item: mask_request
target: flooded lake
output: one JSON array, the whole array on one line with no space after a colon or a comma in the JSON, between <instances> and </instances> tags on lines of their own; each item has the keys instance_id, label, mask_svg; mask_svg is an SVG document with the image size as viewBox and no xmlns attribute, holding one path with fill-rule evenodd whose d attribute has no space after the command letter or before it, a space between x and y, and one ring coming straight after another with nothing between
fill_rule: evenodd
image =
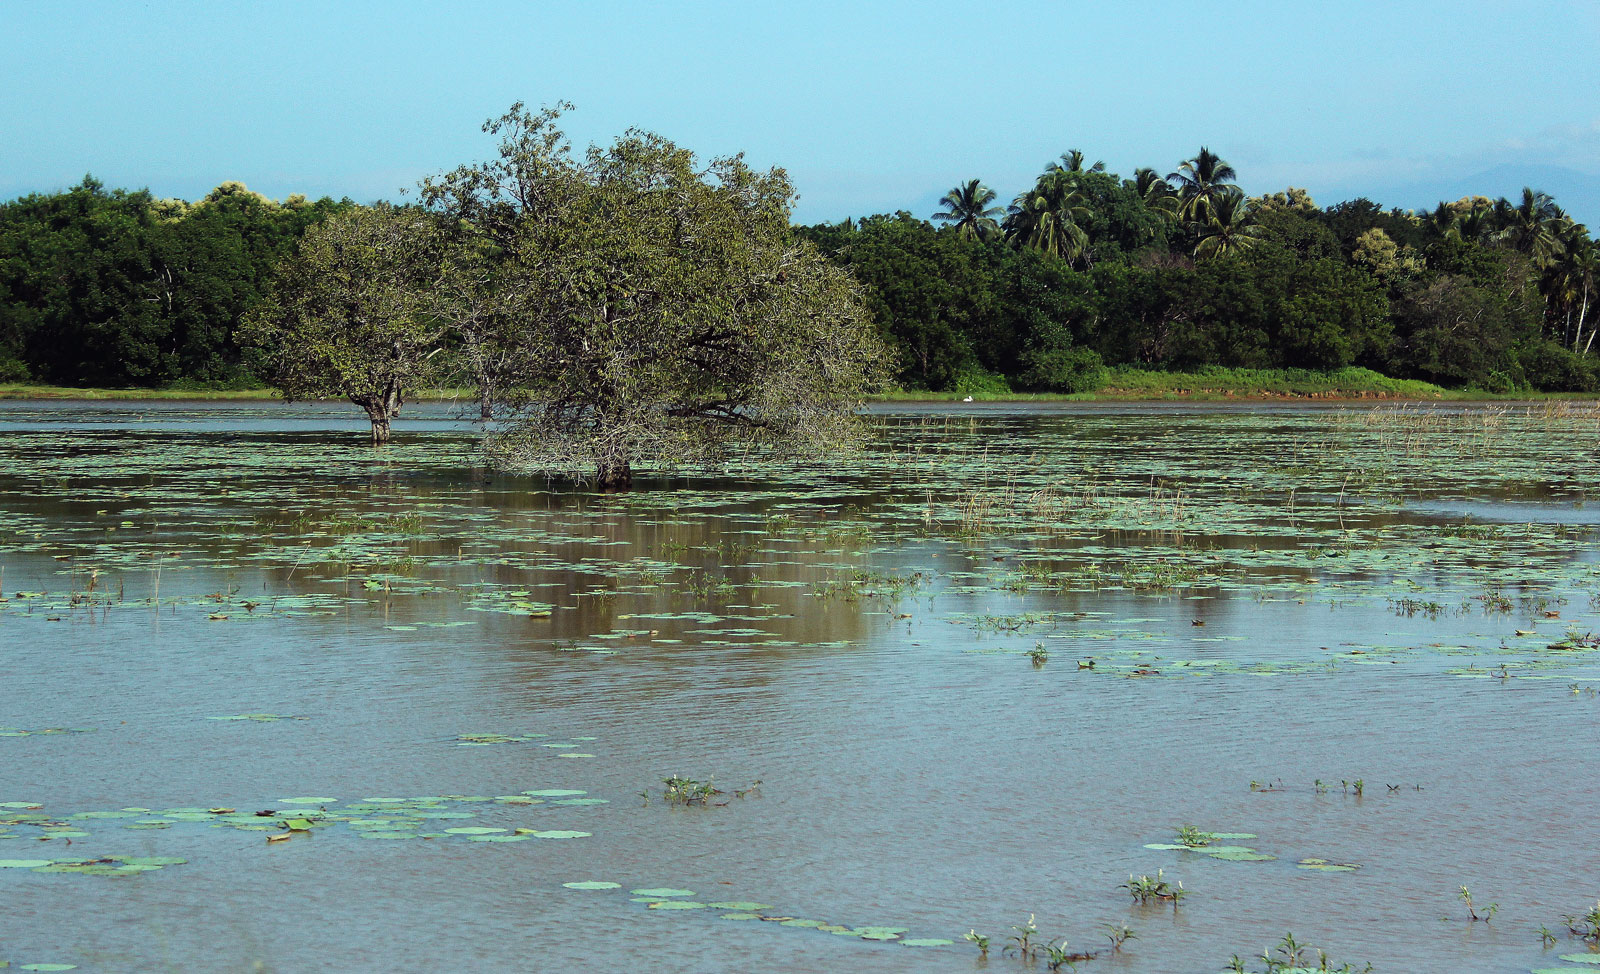
<instances>
[{"instance_id":1,"label":"flooded lake","mask_svg":"<svg viewBox=\"0 0 1600 974\"><path fill-rule=\"evenodd\" d=\"M1067 937L1083 972L1219 972L1238 954L1250 972L1290 933L1339 964L1403 974L1593 969L1599 956L1561 920L1596 908L1600 767L1600 570L1593 499L1600 415L1592 405L1385 406L1171 405L877 407L866 452L799 467L749 458L712 477L659 479L610 497L480 467L477 430L440 405L397 423L397 444L375 453L353 407L258 404L4 402L0 415L0 961L104 971L1024 971L1031 965L1001 951L1033 914L1041 939ZM1159 874L1186 895L1139 905L1121 885ZM722 793L685 806L663 794L670 775L710 783ZM1108 929L1136 933L1114 952ZM964 934L991 938L986 959Z\"/></svg>"}]
</instances>

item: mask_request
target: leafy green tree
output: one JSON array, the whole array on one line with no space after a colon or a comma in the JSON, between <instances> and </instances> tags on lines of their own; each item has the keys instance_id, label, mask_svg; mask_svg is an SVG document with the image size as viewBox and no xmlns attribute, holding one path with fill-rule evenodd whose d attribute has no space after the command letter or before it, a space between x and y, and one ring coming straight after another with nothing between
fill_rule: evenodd
<instances>
[{"instance_id":1,"label":"leafy green tree","mask_svg":"<svg viewBox=\"0 0 1600 974\"><path fill-rule=\"evenodd\" d=\"M435 287L441 272L439 229L435 220L422 210L381 205L345 211L308 230L295 253L280 265L271 297L249 314L242 338L260 350L265 373L288 401L342 397L363 408L370 421L373 446L389 442L392 422L410 391L436 378L448 328L438 309Z\"/></svg>"},{"instance_id":2,"label":"leafy green tree","mask_svg":"<svg viewBox=\"0 0 1600 974\"><path fill-rule=\"evenodd\" d=\"M0 329L33 378L53 383L117 386L155 384L176 371L170 325L147 290L157 276L152 265L152 238L156 229L148 192L107 191L100 182L89 176L67 193L28 196L0 208L0 277L8 294Z\"/></svg>"},{"instance_id":3,"label":"leafy green tree","mask_svg":"<svg viewBox=\"0 0 1600 974\"><path fill-rule=\"evenodd\" d=\"M579 196L579 170L572 157L570 144L557 122L573 106L563 102L534 111L517 101L505 114L484 123L482 131L498 139L496 156L423 179L420 193L425 206L439 215L450 237L438 290L442 313L451 320L462 379L476 390L480 420L490 420L497 406L515 410L526 392L521 383L537 365L526 360L534 347L522 339L523 333L544 324L529 318L536 310L525 301L534 281L520 266L524 247L540 239L529 228L553 226L568 217L566 206Z\"/></svg>"},{"instance_id":4,"label":"leafy green tree","mask_svg":"<svg viewBox=\"0 0 1600 974\"><path fill-rule=\"evenodd\" d=\"M1401 248L1381 229L1374 227L1365 232L1358 238L1353 258L1354 262L1365 266L1379 279L1387 282L1406 275L1413 275L1421 271L1424 265L1420 256L1409 247Z\"/></svg>"},{"instance_id":5,"label":"leafy green tree","mask_svg":"<svg viewBox=\"0 0 1600 974\"><path fill-rule=\"evenodd\" d=\"M637 460L666 465L706 462L726 456L732 445L753 444L790 453L836 448L854 434L861 397L879 382L884 358L857 283L790 232L788 219L794 191L782 170L754 171L736 156L700 165L691 153L654 134L631 130L608 147L591 147L580 160L546 156L548 164L526 169L521 198L540 200L515 219L515 258L508 273L518 279L519 359L529 369L519 384L529 391L512 424L495 440L494 457L506 466L593 475L602 491L628 488Z\"/></svg>"},{"instance_id":6,"label":"leafy green tree","mask_svg":"<svg viewBox=\"0 0 1600 974\"><path fill-rule=\"evenodd\" d=\"M954 228L960 235L975 239L989 239L1000 234L999 218L1005 214L1005 208L991 205L998 198L996 193L975 178L954 188L939 201L944 210L933 215L933 219Z\"/></svg>"}]
</instances>

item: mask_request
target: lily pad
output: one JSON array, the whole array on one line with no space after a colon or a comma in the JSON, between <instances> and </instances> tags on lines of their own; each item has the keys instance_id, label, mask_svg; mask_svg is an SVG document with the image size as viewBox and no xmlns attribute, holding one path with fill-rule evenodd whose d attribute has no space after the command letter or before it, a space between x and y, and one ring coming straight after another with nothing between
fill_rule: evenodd
<instances>
[{"instance_id":1,"label":"lily pad","mask_svg":"<svg viewBox=\"0 0 1600 974\"><path fill-rule=\"evenodd\" d=\"M913 938L899 941L901 945L905 946L922 947L932 947L952 945L953 941L948 939L936 938Z\"/></svg>"},{"instance_id":2,"label":"lily pad","mask_svg":"<svg viewBox=\"0 0 1600 974\"><path fill-rule=\"evenodd\" d=\"M721 914L719 918L727 920L758 920L762 919L761 915L756 913L742 912L733 912L729 913Z\"/></svg>"},{"instance_id":3,"label":"lily pad","mask_svg":"<svg viewBox=\"0 0 1600 974\"><path fill-rule=\"evenodd\" d=\"M1576 963L1595 965L1600 965L1600 953L1591 953L1587 954L1575 954L1559 955L1559 960Z\"/></svg>"},{"instance_id":4,"label":"lily pad","mask_svg":"<svg viewBox=\"0 0 1600 974\"><path fill-rule=\"evenodd\" d=\"M1231 850L1227 851L1210 853L1211 858L1227 861L1249 862L1254 861L1268 861L1276 859L1276 857L1251 850Z\"/></svg>"},{"instance_id":5,"label":"lily pad","mask_svg":"<svg viewBox=\"0 0 1600 974\"><path fill-rule=\"evenodd\" d=\"M1359 864L1335 863L1321 858L1308 858L1300 860L1297 864L1298 868L1305 869L1335 872L1354 871L1359 868Z\"/></svg>"},{"instance_id":6,"label":"lily pad","mask_svg":"<svg viewBox=\"0 0 1600 974\"><path fill-rule=\"evenodd\" d=\"M772 905L743 901L720 901L707 904L714 908L731 910L741 912L751 912L772 909Z\"/></svg>"},{"instance_id":7,"label":"lily pad","mask_svg":"<svg viewBox=\"0 0 1600 974\"><path fill-rule=\"evenodd\" d=\"M648 905L650 909L675 910L699 909L704 908L708 905L692 901L678 900L659 900Z\"/></svg>"},{"instance_id":8,"label":"lily pad","mask_svg":"<svg viewBox=\"0 0 1600 974\"><path fill-rule=\"evenodd\" d=\"M617 889L621 887L619 883L603 881L583 881L579 882L571 882L562 884L564 888L579 890L602 890Z\"/></svg>"}]
</instances>

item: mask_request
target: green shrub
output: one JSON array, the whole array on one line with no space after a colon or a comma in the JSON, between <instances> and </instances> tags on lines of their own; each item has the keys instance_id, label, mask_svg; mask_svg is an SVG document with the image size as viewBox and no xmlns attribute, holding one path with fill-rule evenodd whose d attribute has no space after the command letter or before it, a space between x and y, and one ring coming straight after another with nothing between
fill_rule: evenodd
<instances>
[{"instance_id":1,"label":"green shrub","mask_svg":"<svg viewBox=\"0 0 1600 974\"><path fill-rule=\"evenodd\" d=\"M951 391L965 395L978 396L1004 396L1010 394L1011 390L1007 380L1002 376L975 366L964 369L957 373L951 387Z\"/></svg>"},{"instance_id":2,"label":"green shrub","mask_svg":"<svg viewBox=\"0 0 1600 974\"><path fill-rule=\"evenodd\" d=\"M1516 349L1516 359L1529 384L1542 391L1588 392L1597 388L1597 374L1592 360L1551 341L1542 341Z\"/></svg>"},{"instance_id":3,"label":"green shrub","mask_svg":"<svg viewBox=\"0 0 1600 974\"><path fill-rule=\"evenodd\" d=\"M1092 349L1081 347L1049 347L1031 349L1023 355L1024 370L1020 378L1025 387L1043 391L1066 393L1080 393L1097 391L1106 383L1109 374L1099 354Z\"/></svg>"}]
</instances>

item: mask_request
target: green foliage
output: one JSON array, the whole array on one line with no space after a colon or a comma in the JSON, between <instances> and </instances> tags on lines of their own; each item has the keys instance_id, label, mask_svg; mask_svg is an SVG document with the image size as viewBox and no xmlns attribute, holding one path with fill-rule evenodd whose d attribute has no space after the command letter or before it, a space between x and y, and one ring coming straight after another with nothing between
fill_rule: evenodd
<instances>
[{"instance_id":1,"label":"green foliage","mask_svg":"<svg viewBox=\"0 0 1600 974\"><path fill-rule=\"evenodd\" d=\"M1466 197L1417 214L1359 198L1322 208L1299 188L1246 199L1227 160L1204 147L1165 177L1149 166L1124 180L1074 149L1050 164L1004 209L982 179L965 179L943 196L933 224L902 212L785 231L796 256L812 243L825 260L799 256L810 282L837 297L854 288L888 352L893 379L906 388L993 396L1009 388L1070 393L1096 388L1096 364L1190 371L1210 367L1336 371L1353 365L1453 388L1589 392L1600 379L1593 341L1600 321L1595 242L1549 196L1530 187L1513 200ZM71 190L0 203L0 382L159 387L182 381L217 389L253 379L236 334L245 313L267 296L271 269L310 227L353 204L291 197L280 204L228 182L193 204L107 188L90 178ZM672 271L659 232L660 206L618 223L573 220L586 199L602 210L623 205L625 170L686 152L643 132L575 156L556 124L565 104L536 113L516 108L485 127L502 141L498 156L424 181L423 200L450 232L436 284L439 313L452 323L439 364L452 383L476 390L485 420L527 404L528 381L550 358L524 334L548 326L553 305L527 283L541 274L565 275L579 292L607 274L640 272L674 282L681 299L713 272L742 273L737 249L718 244ZM776 239L787 219L788 181L745 169L739 178L761 198L739 232ZM735 288L703 303L704 313L725 313L741 300ZM717 160L695 177L710 186L724 167L738 160ZM579 246L595 258L583 267L569 259ZM665 301L657 322L676 314Z\"/></svg>"},{"instance_id":2,"label":"green foliage","mask_svg":"<svg viewBox=\"0 0 1600 974\"><path fill-rule=\"evenodd\" d=\"M281 205L244 189L240 183L225 183L198 203L153 199L148 192L108 191L90 176L63 193L30 195L0 206L0 381L29 379L65 385L160 386L179 380L225 385L248 379L235 333L245 312L264 296L274 262L290 251L306 228L350 205L325 199L313 204L299 196Z\"/></svg>"},{"instance_id":3,"label":"green foliage","mask_svg":"<svg viewBox=\"0 0 1600 974\"><path fill-rule=\"evenodd\" d=\"M288 400L343 397L367 410L375 445L388 441L390 423L409 390L434 379L447 323L438 310L435 283L440 275L440 240L435 221L423 211L379 206L341 213L306 233L296 254L281 265L272 297L251 313L241 338L259 349L265 373Z\"/></svg>"},{"instance_id":4,"label":"green foliage","mask_svg":"<svg viewBox=\"0 0 1600 974\"><path fill-rule=\"evenodd\" d=\"M567 151L553 112L529 113L520 104L485 128L501 136L498 158L451 173L424 186L429 204L479 250L461 257L468 264L487 264L509 307L491 343L509 350L518 389L512 423L496 436L491 455L505 466L596 477L602 489L628 487L636 459L666 466L718 459L735 444L809 452L841 448L858 430L854 414L865 393L878 385L885 356L855 280L789 231L792 187L782 169L753 170L737 155L700 164L692 153L653 133L632 131L577 158Z\"/></svg>"},{"instance_id":5,"label":"green foliage","mask_svg":"<svg viewBox=\"0 0 1600 974\"><path fill-rule=\"evenodd\" d=\"M1060 393L1080 393L1096 391L1104 385L1109 375L1099 354L1090 348L1053 346L1029 349L1024 355L1025 370L1020 378L1023 386L1027 388Z\"/></svg>"}]
</instances>

